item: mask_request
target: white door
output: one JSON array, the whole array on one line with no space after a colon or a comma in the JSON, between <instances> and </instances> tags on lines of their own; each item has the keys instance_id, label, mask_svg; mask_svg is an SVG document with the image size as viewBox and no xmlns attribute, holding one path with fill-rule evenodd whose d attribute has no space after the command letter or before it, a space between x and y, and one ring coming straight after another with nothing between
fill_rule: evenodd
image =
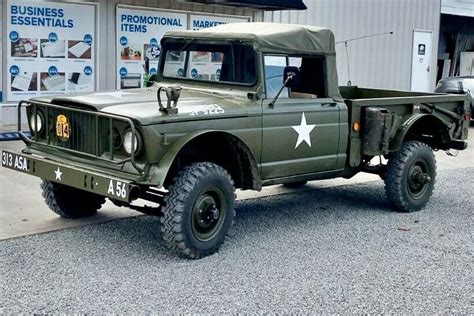
<instances>
[{"instance_id":1,"label":"white door","mask_svg":"<svg viewBox=\"0 0 474 316\"><path fill-rule=\"evenodd\" d=\"M413 37L412 67L411 84L411 90L414 91L426 92L430 92L430 72L432 44L432 31L428 30L414 30Z\"/></svg>"},{"instance_id":2,"label":"white door","mask_svg":"<svg viewBox=\"0 0 474 316\"><path fill-rule=\"evenodd\" d=\"M474 52L461 52L460 59L460 76L470 76L474 75Z\"/></svg>"}]
</instances>

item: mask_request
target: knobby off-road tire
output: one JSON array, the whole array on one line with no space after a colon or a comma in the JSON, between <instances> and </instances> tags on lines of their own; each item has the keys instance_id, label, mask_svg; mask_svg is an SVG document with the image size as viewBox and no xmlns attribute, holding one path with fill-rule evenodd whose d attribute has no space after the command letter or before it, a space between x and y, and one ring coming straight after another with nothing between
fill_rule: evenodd
<instances>
[{"instance_id":1,"label":"knobby off-road tire","mask_svg":"<svg viewBox=\"0 0 474 316\"><path fill-rule=\"evenodd\" d=\"M385 188L386 194L391 205L397 210L407 212L417 211L425 207L433 192L436 175L436 161L432 150L427 144L416 141L409 141L403 143L399 151L389 160L385 176Z\"/></svg>"},{"instance_id":2,"label":"knobby off-road tire","mask_svg":"<svg viewBox=\"0 0 474 316\"><path fill-rule=\"evenodd\" d=\"M162 211L163 215L160 219L162 237L166 245L180 256L192 259L198 259L216 252L224 240L232 224L235 214L234 206L235 196L235 188L231 177L225 169L215 164L207 162L200 162L183 168L173 180L168 189L169 193L164 198Z\"/></svg>"},{"instance_id":3,"label":"knobby off-road tire","mask_svg":"<svg viewBox=\"0 0 474 316\"><path fill-rule=\"evenodd\" d=\"M41 184L42 192L45 202L52 211L62 217L74 219L84 217L88 217L96 214L98 209L105 203L105 197L56 183L45 180L43 180Z\"/></svg>"}]
</instances>

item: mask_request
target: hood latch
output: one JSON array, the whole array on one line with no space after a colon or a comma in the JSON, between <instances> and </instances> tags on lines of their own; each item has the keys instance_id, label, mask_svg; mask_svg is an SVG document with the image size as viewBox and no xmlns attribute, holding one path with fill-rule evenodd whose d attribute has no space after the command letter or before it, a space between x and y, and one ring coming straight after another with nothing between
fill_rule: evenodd
<instances>
[{"instance_id":1,"label":"hood latch","mask_svg":"<svg viewBox=\"0 0 474 316\"><path fill-rule=\"evenodd\" d=\"M180 96L181 90L182 88L178 86L171 86L167 87L160 87L157 91L157 97L159 106L159 110L168 114L178 114L178 112L177 103ZM162 90L165 91L167 98L167 105L168 106L164 107L161 100L161 94ZM170 103L173 102L173 104Z\"/></svg>"}]
</instances>

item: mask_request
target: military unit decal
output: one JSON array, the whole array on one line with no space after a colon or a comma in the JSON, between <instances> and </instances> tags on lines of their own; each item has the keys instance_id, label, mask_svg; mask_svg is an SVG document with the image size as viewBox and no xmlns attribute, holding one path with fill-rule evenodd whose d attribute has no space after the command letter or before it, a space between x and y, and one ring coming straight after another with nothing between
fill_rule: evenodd
<instances>
[{"instance_id":1,"label":"military unit decal","mask_svg":"<svg viewBox=\"0 0 474 316\"><path fill-rule=\"evenodd\" d=\"M69 140L70 136L70 131L71 131L69 122L67 117L66 116L62 114L57 116L56 121L56 134L59 140L64 141L64 142Z\"/></svg>"}]
</instances>

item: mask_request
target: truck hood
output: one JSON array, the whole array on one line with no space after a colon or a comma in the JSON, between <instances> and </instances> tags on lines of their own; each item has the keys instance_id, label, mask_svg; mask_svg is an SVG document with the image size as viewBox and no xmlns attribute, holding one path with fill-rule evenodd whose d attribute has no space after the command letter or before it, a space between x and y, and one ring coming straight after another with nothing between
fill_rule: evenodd
<instances>
[{"instance_id":1,"label":"truck hood","mask_svg":"<svg viewBox=\"0 0 474 316\"><path fill-rule=\"evenodd\" d=\"M240 117L248 115L247 105L253 101L238 94L199 90L200 89L189 89L183 88L177 105L178 111L178 115L172 115L159 111L159 107L157 99L157 88L147 88L143 89L132 89L124 91L96 92L98 93L34 98L33 101L38 101L68 106L81 107L96 110L102 112L128 117L137 121L142 125L188 120L192 120L207 119L215 117ZM167 99L165 93L161 95L163 106L166 106Z\"/></svg>"}]
</instances>

